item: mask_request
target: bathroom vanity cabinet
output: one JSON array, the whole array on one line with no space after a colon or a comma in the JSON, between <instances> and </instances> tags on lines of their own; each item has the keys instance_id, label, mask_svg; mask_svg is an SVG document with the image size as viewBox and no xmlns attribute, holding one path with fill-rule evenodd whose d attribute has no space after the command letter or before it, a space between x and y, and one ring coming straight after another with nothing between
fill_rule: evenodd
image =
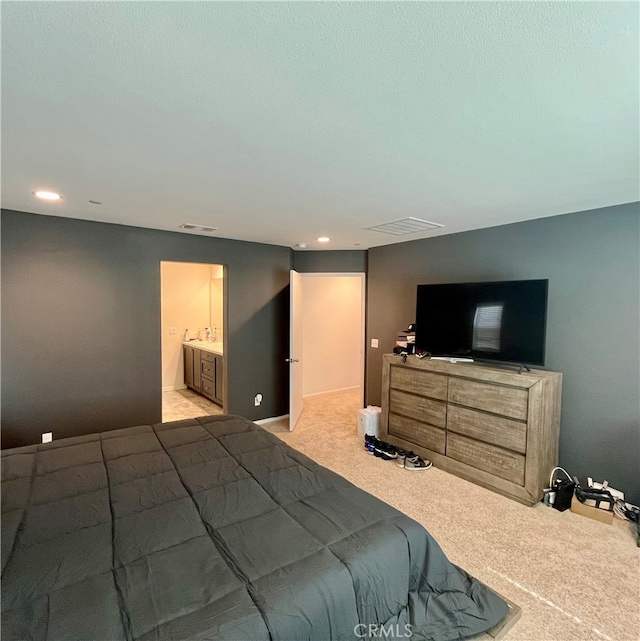
<instances>
[{"instance_id":1,"label":"bathroom vanity cabinet","mask_svg":"<svg viewBox=\"0 0 640 641\"><path fill-rule=\"evenodd\" d=\"M223 405L224 377L224 357L220 344L213 343L202 345L203 341L198 341L196 345L184 344L184 381L187 387L199 393L221 406Z\"/></svg>"}]
</instances>

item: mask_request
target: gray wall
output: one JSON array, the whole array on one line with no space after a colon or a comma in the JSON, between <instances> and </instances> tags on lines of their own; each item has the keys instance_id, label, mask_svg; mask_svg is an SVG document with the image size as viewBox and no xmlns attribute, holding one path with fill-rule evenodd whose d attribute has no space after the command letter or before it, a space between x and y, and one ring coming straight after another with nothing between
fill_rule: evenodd
<instances>
[{"instance_id":1,"label":"gray wall","mask_svg":"<svg viewBox=\"0 0 640 641\"><path fill-rule=\"evenodd\" d=\"M338 250L334 251L293 251L293 269L301 273L320 273L325 272L330 273L351 272L366 273L367 269L367 250L342 251Z\"/></svg>"},{"instance_id":2,"label":"gray wall","mask_svg":"<svg viewBox=\"0 0 640 641\"><path fill-rule=\"evenodd\" d=\"M627 492L637 505L640 498L640 391L639 369L640 215L637 203L370 249L368 271L368 338L380 338L380 349L367 348L367 403L380 404L381 391L381 355L392 350L396 332L415 320L416 284L549 278L549 296L546 369L564 373L560 462L571 474L608 480L611 485Z\"/></svg>"},{"instance_id":3,"label":"gray wall","mask_svg":"<svg viewBox=\"0 0 640 641\"><path fill-rule=\"evenodd\" d=\"M2 447L9 447L38 442L43 431L53 431L56 438L161 420L160 260L219 263L228 265L228 343L226 349L229 389L227 412L241 414L254 420L288 413L288 370L285 360L288 350L288 289L292 250L288 248L2 210ZM253 398L260 391L265 399L259 408L254 407Z\"/></svg>"},{"instance_id":4,"label":"gray wall","mask_svg":"<svg viewBox=\"0 0 640 641\"><path fill-rule=\"evenodd\" d=\"M550 278L547 368L564 373L560 461L571 473L606 478L638 502L639 435L639 220L637 203L371 249L367 252L292 252L287 248L6 211L2 213L2 447L38 442L41 432L53 430L59 438L89 431L160 421L161 411L160 304L159 261L168 260L220 263L229 265L228 327L229 411L255 419L287 413L288 396L288 272L291 264L301 272L368 272L367 339L380 338L380 349L367 349L367 403L380 403L381 355L392 348L396 332L414 320L416 284L425 283L536 278ZM259 392L265 396L261 408L254 407L252 398Z\"/></svg>"}]
</instances>

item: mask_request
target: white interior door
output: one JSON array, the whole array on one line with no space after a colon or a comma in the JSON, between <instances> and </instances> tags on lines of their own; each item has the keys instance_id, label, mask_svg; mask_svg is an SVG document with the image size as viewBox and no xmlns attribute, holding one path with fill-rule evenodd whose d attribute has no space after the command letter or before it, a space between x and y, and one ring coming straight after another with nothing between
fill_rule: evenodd
<instances>
[{"instance_id":1,"label":"white interior door","mask_svg":"<svg viewBox=\"0 0 640 641\"><path fill-rule=\"evenodd\" d=\"M288 361L290 368L290 386L289 429L293 431L303 409L303 377L302 360L303 338L303 319L302 276L294 270L290 270L290 349Z\"/></svg>"}]
</instances>

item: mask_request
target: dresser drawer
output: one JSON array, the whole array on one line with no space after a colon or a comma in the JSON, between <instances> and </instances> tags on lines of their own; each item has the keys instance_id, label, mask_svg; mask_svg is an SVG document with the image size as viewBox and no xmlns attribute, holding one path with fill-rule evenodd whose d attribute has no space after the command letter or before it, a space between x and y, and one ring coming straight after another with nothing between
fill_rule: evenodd
<instances>
[{"instance_id":1,"label":"dresser drawer","mask_svg":"<svg viewBox=\"0 0 640 641\"><path fill-rule=\"evenodd\" d=\"M461 434L523 454L526 452L526 438L527 434L526 423L454 405L449 405L447 419L447 430Z\"/></svg>"},{"instance_id":2,"label":"dresser drawer","mask_svg":"<svg viewBox=\"0 0 640 641\"><path fill-rule=\"evenodd\" d=\"M391 366L390 373L390 387L404 391L413 393L445 401L447 400L447 376L423 371L400 366Z\"/></svg>"},{"instance_id":3,"label":"dresser drawer","mask_svg":"<svg viewBox=\"0 0 640 641\"><path fill-rule=\"evenodd\" d=\"M204 361L211 362L211 363L215 362L215 358L216 358L215 354L202 350L200 350L201 354L201 359Z\"/></svg>"},{"instance_id":4,"label":"dresser drawer","mask_svg":"<svg viewBox=\"0 0 640 641\"><path fill-rule=\"evenodd\" d=\"M453 378L449 379L448 394L448 402L458 404L521 420L526 420L528 413L528 390L463 379Z\"/></svg>"},{"instance_id":5,"label":"dresser drawer","mask_svg":"<svg viewBox=\"0 0 640 641\"><path fill-rule=\"evenodd\" d=\"M212 380L215 380L215 363L204 360L201 363L201 367L202 377L206 377Z\"/></svg>"},{"instance_id":6,"label":"dresser drawer","mask_svg":"<svg viewBox=\"0 0 640 641\"><path fill-rule=\"evenodd\" d=\"M408 418L391 413L390 412L388 432L392 435L438 453L444 454L445 450L445 431L434 426Z\"/></svg>"},{"instance_id":7,"label":"dresser drawer","mask_svg":"<svg viewBox=\"0 0 640 641\"><path fill-rule=\"evenodd\" d=\"M473 467L490 473L524 487L525 461L525 456L468 438L452 432L447 432L446 447L446 456L467 464Z\"/></svg>"},{"instance_id":8,"label":"dresser drawer","mask_svg":"<svg viewBox=\"0 0 640 641\"><path fill-rule=\"evenodd\" d=\"M203 377L201 381L201 394L207 397L212 400L215 400L215 385L213 381Z\"/></svg>"},{"instance_id":9,"label":"dresser drawer","mask_svg":"<svg viewBox=\"0 0 640 641\"><path fill-rule=\"evenodd\" d=\"M410 394L394 389L390 389L389 404L390 412L412 418L422 422L426 422L441 428L445 428L447 415L446 406L444 402Z\"/></svg>"}]
</instances>

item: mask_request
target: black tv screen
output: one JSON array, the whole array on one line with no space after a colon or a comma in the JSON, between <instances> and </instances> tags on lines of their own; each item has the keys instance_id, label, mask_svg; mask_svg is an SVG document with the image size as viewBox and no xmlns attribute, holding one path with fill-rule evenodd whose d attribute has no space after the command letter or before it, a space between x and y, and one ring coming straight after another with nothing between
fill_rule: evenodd
<instances>
[{"instance_id":1,"label":"black tv screen","mask_svg":"<svg viewBox=\"0 0 640 641\"><path fill-rule=\"evenodd\" d=\"M544 366L548 280L522 280L513 281L452 284L418 285L416 317L416 348L433 356L467 357L477 359Z\"/></svg>"}]
</instances>

